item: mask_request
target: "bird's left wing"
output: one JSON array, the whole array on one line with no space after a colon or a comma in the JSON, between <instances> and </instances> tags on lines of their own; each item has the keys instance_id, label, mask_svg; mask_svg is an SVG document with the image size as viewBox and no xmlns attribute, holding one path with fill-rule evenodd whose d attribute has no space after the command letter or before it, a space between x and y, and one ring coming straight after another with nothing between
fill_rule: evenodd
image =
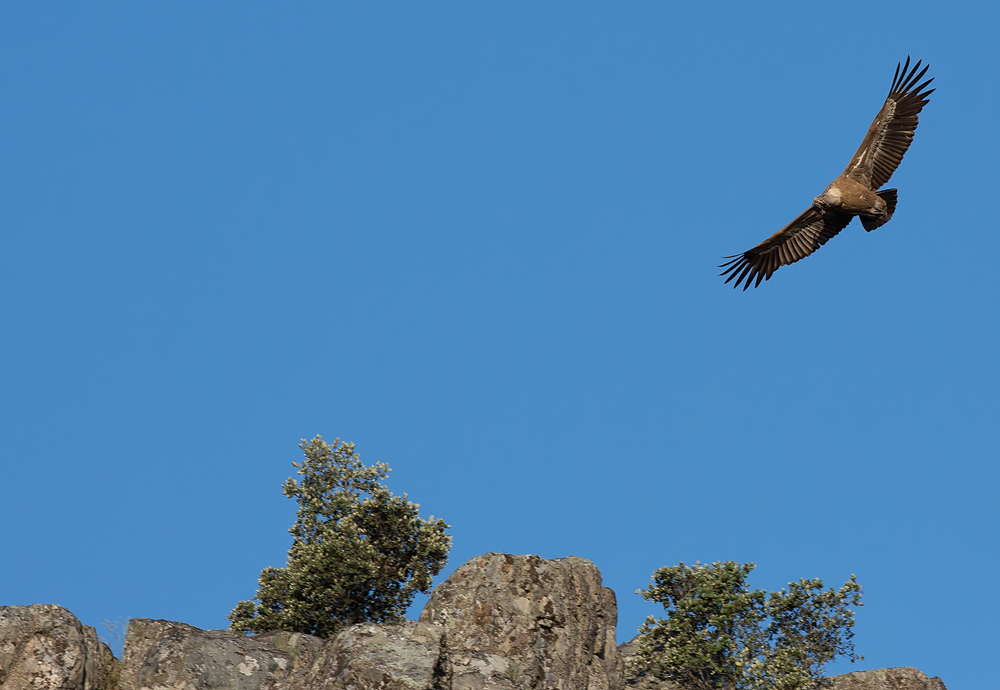
<instances>
[{"instance_id":1,"label":"bird's left wing","mask_svg":"<svg viewBox=\"0 0 1000 690\"><path fill-rule=\"evenodd\" d=\"M811 254L837 234L849 223L853 216L828 209L824 210L811 205L807 210L786 226L767 239L744 253L724 258L731 259L719 267L726 269L719 275L728 276L726 283L735 279L734 288L744 282L744 291L755 281L754 288L764 280L768 280L779 267L791 264Z\"/></svg>"},{"instance_id":2,"label":"bird's left wing","mask_svg":"<svg viewBox=\"0 0 1000 690\"><path fill-rule=\"evenodd\" d=\"M909 70L909 56L902 68L898 65L890 91L882 108L870 127L862 143L843 175L877 190L886 184L899 165L913 139L921 111L934 89L924 90L934 78L917 85L929 68L929 64L920 70L921 60Z\"/></svg>"}]
</instances>

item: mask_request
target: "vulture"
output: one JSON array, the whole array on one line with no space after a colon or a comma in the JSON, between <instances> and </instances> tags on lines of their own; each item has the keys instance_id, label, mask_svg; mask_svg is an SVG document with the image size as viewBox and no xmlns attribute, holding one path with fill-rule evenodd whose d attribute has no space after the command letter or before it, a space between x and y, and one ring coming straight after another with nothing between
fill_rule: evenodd
<instances>
[{"instance_id":1,"label":"vulture","mask_svg":"<svg viewBox=\"0 0 1000 690\"><path fill-rule=\"evenodd\" d=\"M853 217L858 216L865 230L869 232L891 220L897 203L897 189L879 189L886 184L900 163L912 141L918 124L918 116L934 89L925 90L933 78L918 84L929 68L929 64L922 69L920 60L911 68L908 56L904 65L898 64L889 94L848 166L802 214L763 242L740 254L726 257L721 276L727 276L726 284L735 279L734 288L743 284L744 291L753 283L755 288L764 280L768 280L779 267L794 263L810 255L846 227Z\"/></svg>"}]
</instances>

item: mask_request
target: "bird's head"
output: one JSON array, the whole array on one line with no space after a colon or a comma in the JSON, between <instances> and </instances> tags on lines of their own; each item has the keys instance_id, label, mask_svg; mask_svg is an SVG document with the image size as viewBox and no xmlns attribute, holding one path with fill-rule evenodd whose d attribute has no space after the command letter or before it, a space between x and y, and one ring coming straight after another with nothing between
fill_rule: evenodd
<instances>
[{"instance_id":1,"label":"bird's head","mask_svg":"<svg viewBox=\"0 0 1000 690\"><path fill-rule=\"evenodd\" d=\"M838 207L842 205L842 199L840 194L836 193L836 190L832 190L828 188L820 195L814 198L813 203L816 206L823 208Z\"/></svg>"}]
</instances>

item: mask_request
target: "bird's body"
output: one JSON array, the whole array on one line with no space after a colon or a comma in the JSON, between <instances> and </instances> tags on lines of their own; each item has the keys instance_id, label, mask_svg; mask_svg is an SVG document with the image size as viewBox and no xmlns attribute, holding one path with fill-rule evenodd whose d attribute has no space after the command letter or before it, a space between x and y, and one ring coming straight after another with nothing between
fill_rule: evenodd
<instances>
[{"instance_id":1,"label":"bird's body","mask_svg":"<svg viewBox=\"0 0 1000 690\"><path fill-rule=\"evenodd\" d=\"M866 186L855 181L848 177L841 175L822 192L824 193L814 199L814 205L828 207L854 214L880 216L885 214L886 204L878 195Z\"/></svg>"},{"instance_id":2,"label":"bird's body","mask_svg":"<svg viewBox=\"0 0 1000 690\"><path fill-rule=\"evenodd\" d=\"M918 123L918 116L933 89L924 91L933 78L917 86L929 67L919 71L920 61L908 72L910 62L908 57L906 64L897 68L889 95L847 168L813 202L805 212L769 238L746 252L731 257L722 267L727 283L735 279L734 288L742 283L745 291L753 281L755 287L769 278L779 267L793 263L811 254L843 229L857 215L868 232L890 221L896 207L897 195L895 189L880 190L897 168L910 144Z\"/></svg>"}]
</instances>

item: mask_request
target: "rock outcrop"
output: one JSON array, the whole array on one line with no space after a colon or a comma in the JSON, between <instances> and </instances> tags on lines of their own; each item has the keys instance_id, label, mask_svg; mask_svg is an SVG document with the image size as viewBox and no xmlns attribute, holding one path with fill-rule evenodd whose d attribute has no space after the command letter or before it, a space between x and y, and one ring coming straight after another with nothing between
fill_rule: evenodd
<instances>
[{"instance_id":1,"label":"rock outcrop","mask_svg":"<svg viewBox=\"0 0 1000 690\"><path fill-rule=\"evenodd\" d=\"M603 586L600 572L590 561L575 557L547 560L534 556L487 554L470 560L434 591L419 620L443 628L443 647L453 690L489 687L567 690L618 690L623 686L615 641L617 611L614 592Z\"/></svg>"},{"instance_id":2,"label":"rock outcrop","mask_svg":"<svg viewBox=\"0 0 1000 690\"><path fill-rule=\"evenodd\" d=\"M419 620L396 625L359 624L346 628L330 640L297 633L273 632L249 637L226 630L202 630L186 624L160 620L132 619L126 639L123 663L117 661L92 627L84 626L67 610L50 605L0 607L0 690L628 690L681 690L676 683L629 671L626 663L636 652L636 640L615 646L617 610L614 592L603 586L600 573L591 562L576 557L548 560L533 556L487 554L471 559L434 591ZM939 678L930 678L912 667L850 673L825 679L817 690L947 690Z\"/></svg>"},{"instance_id":3,"label":"rock outcrop","mask_svg":"<svg viewBox=\"0 0 1000 690\"><path fill-rule=\"evenodd\" d=\"M366 624L349 627L327 642L310 636L273 633L248 637L222 630L205 631L179 623L133 618L127 638L120 690L485 690L493 687L499 690L622 690L623 684L615 643L616 605L613 591L602 586L600 573L591 562L578 558L547 560L534 556L488 554L468 561L434 592L420 620L390 627Z\"/></svg>"},{"instance_id":4,"label":"rock outcrop","mask_svg":"<svg viewBox=\"0 0 1000 690\"><path fill-rule=\"evenodd\" d=\"M54 605L35 604L30 606L0 606L0 689L8 690L114 690L117 686L120 665L107 645L99 641L95 629L90 626L83 626L75 616L64 608Z\"/></svg>"},{"instance_id":5,"label":"rock outcrop","mask_svg":"<svg viewBox=\"0 0 1000 690\"><path fill-rule=\"evenodd\" d=\"M946 690L943 681L937 677L930 678L916 668L908 667L899 667L855 672L834 676L824 680L820 687L824 690Z\"/></svg>"},{"instance_id":6,"label":"rock outcrop","mask_svg":"<svg viewBox=\"0 0 1000 690\"><path fill-rule=\"evenodd\" d=\"M308 668L324 645L323 639L298 633L274 632L249 637L226 630L203 630L181 623L140 618L131 620L126 640L121 677L121 690L275 690L288 686L295 672Z\"/></svg>"}]
</instances>

